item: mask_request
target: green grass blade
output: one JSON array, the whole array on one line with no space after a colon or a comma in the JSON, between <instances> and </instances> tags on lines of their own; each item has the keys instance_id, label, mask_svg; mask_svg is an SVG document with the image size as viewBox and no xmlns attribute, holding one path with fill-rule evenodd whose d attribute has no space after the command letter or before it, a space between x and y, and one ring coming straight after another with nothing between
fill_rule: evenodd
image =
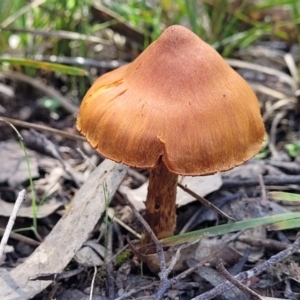
<instances>
[{"instance_id":1,"label":"green grass blade","mask_svg":"<svg viewBox=\"0 0 300 300\"><path fill-rule=\"evenodd\" d=\"M296 219L295 219L279 222L275 223L269 226L268 227L269 230L273 230L277 231L280 230L284 230L291 229L300 228L300 218Z\"/></svg>"},{"instance_id":2,"label":"green grass blade","mask_svg":"<svg viewBox=\"0 0 300 300\"><path fill-rule=\"evenodd\" d=\"M86 76L87 72L83 69L76 67L60 64L47 62L43 62L29 59L10 57L0 57L0 63L7 62L5 63L16 64L23 66L30 67L37 69L41 69L54 72L58 72L69 75L78 76Z\"/></svg>"},{"instance_id":3,"label":"green grass blade","mask_svg":"<svg viewBox=\"0 0 300 300\"><path fill-rule=\"evenodd\" d=\"M163 246L172 246L189 242L193 242L204 237L210 237L230 233L241 230L263 225L267 225L278 222L299 219L300 217L300 212L294 212L292 213L287 213L270 216L243 221L221 225L203 229L196 231L191 232L180 235L167 238L160 241Z\"/></svg>"},{"instance_id":4,"label":"green grass blade","mask_svg":"<svg viewBox=\"0 0 300 300\"><path fill-rule=\"evenodd\" d=\"M275 201L283 201L292 204L297 205L295 204L300 204L300 194L289 193L287 192L269 192L268 195L269 199Z\"/></svg>"},{"instance_id":5,"label":"green grass blade","mask_svg":"<svg viewBox=\"0 0 300 300\"><path fill-rule=\"evenodd\" d=\"M199 34L197 26L197 10L196 1L194 0L185 0L185 3L189 19L190 24L193 31L194 32Z\"/></svg>"},{"instance_id":6,"label":"green grass blade","mask_svg":"<svg viewBox=\"0 0 300 300\"><path fill-rule=\"evenodd\" d=\"M267 1L262 1L262 3L258 5L256 5L248 9L248 13L250 14L256 12L262 11L268 9L276 7L284 7L284 5L293 5L298 3L300 1L298 0L271 0Z\"/></svg>"}]
</instances>

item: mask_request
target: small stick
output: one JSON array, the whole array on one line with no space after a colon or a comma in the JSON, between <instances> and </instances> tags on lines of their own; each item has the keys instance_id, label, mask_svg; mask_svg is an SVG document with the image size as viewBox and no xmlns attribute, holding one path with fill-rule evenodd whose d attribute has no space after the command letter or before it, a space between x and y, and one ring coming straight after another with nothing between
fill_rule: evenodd
<instances>
[{"instance_id":1,"label":"small stick","mask_svg":"<svg viewBox=\"0 0 300 300\"><path fill-rule=\"evenodd\" d=\"M281 185L296 184L300 184L300 175L287 175L283 176L265 175L267 176L263 176L265 186L266 185L277 185L275 186ZM250 178L245 180L237 179L238 180L232 179L224 179L223 182L222 189L234 188L239 187L247 187L259 185L259 181L258 178Z\"/></svg>"},{"instance_id":2,"label":"small stick","mask_svg":"<svg viewBox=\"0 0 300 300\"><path fill-rule=\"evenodd\" d=\"M92 280L91 284L91 288L89 298L89 300L92 300L93 296L93 292L94 288L95 280L97 273L97 268L94 264L94 271Z\"/></svg>"},{"instance_id":3,"label":"small stick","mask_svg":"<svg viewBox=\"0 0 300 300\"><path fill-rule=\"evenodd\" d=\"M14 71L9 71L5 72L0 72L0 76L1 75L5 78L12 79L10 80L23 82L25 83L32 86L32 87L50 97L53 98L57 99L64 108L67 111L72 114L77 113L78 113L78 107L69 101L69 99L53 88L48 85L45 84L40 80L33 78L21 73Z\"/></svg>"},{"instance_id":4,"label":"small stick","mask_svg":"<svg viewBox=\"0 0 300 300\"><path fill-rule=\"evenodd\" d=\"M141 184L145 183L148 180L146 176L133 169L129 168L127 171L127 174L135 179Z\"/></svg>"},{"instance_id":5,"label":"small stick","mask_svg":"<svg viewBox=\"0 0 300 300\"><path fill-rule=\"evenodd\" d=\"M10 238L23 242L36 247L40 245L42 243L31 238L25 236L18 233L12 232L10 232ZM0 228L0 234L4 234L5 230L6 229Z\"/></svg>"},{"instance_id":6,"label":"small stick","mask_svg":"<svg viewBox=\"0 0 300 300\"><path fill-rule=\"evenodd\" d=\"M290 244L270 239L263 239L257 238L250 236L242 236L238 238L238 241L245 243L251 246L258 247L263 247L270 250L277 251L279 252L288 248L292 245Z\"/></svg>"},{"instance_id":7,"label":"small stick","mask_svg":"<svg viewBox=\"0 0 300 300\"><path fill-rule=\"evenodd\" d=\"M180 183L178 183L178 186L183 190L192 196L199 201L205 206L211 209L218 214L219 214L231 221L236 221L235 219L228 215L220 209L204 198L194 192L185 186Z\"/></svg>"},{"instance_id":8,"label":"small stick","mask_svg":"<svg viewBox=\"0 0 300 300\"><path fill-rule=\"evenodd\" d=\"M264 182L263 176L260 173L258 176L259 182L261 189L261 205L265 207L268 203L266 189Z\"/></svg>"},{"instance_id":9,"label":"small stick","mask_svg":"<svg viewBox=\"0 0 300 300\"><path fill-rule=\"evenodd\" d=\"M219 273L225 278L238 288L243 292L246 294L247 294L254 299L261 300L261 296L249 288L247 287L236 279L227 271L222 263L221 263L216 267Z\"/></svg>"},{"instance_id":10,"label":"small stick","mask_svg":"<svg viewBox=\"0 0 300 300\"><path fill-rule=\"evenodd\" d=\"M143 237L135 231L114 215L114 213L110 208L108 211L108 215L111 220L119 224L120 225L129 232L133 234L136 238L140 239Z\"/></svg>"},{"instance_id":11,"label":"small stick","mask_svg":"<svg viewBox=\"0 0 300 300\"><path fill-rule=\"evenodd\" d=\"M63 137L74 140L82 141L86 141L85 137L81 136L77 134L67 133L69 132L64 131L44 125L27 122L20 120L1 116L1 119L16 126L19 126L25 128L34 129L37 131L43 131L62 136Z\"/></svg>"},{"instance_id":12,"label":"small stick","mask_svg":"<svg viewBox=\"0 0 300 300\"><path fill-rule=\"evenodd\" d=\"M224 246L237 239L237 237L246 231L247 230L243 230L233 235L224 241L220 247L214 251L208 256L199 261L199 262L192 267L188 269L171 279L171 280L167 281L161 286L154 299L156 300L160 300L168 289L169 289L171 285L174 285L179 281L192 273L196 270L201 266L210 261L218 254L223 250Z\"/></svg>"},{"instance_id":13,"label":"small stick","mask_svg":"<svg viewBox=\"0 0 300 300\"><path fill-rule=\"evenodd\" d=\"M77 269L68 271L64 271L60 273L41 273L36 275L30 276L28 278L29 281L38 281L36 280L43 281L52 281L57 282L64 279L67 279L73 276L77 275L83 271L84 271L85 268L81 266L80 265Z\"/></svg>"},{"instance_id":14,"label":"small stick","mask_svg":"<svg viewBox=\"0 0 300 300\"><path fill-rule=\"evenodd\" d=\"M148 224L140 214L129 200L125 198L125 200L130 207L137 218L142 224L147 232L150 236L155 244L159 260L160 265L160 269L161 271L159 275L162 282L165 282L169 280L167 278L169 273L166 267L166 265L164 253L162 245L159 242L156 236Z\"/></svg>"},{"instance_id":15,"label":"small stick","mask_svg":"<svg viewBox=\"0 0 300 300\"><path fill-rule=\"evenodd\" d=\"M130 249L131 249L135 256L136 255L139 259L143 260L143 256L142 253L139 252L131 242L129 237L127 234L126 239L126 240Z\"/></svg>"},{"instance_id":16,"label":"small stick","mask_svg":"<svg viewBox=\"0 0 300 300\"><path fill-rule=\"evenodd\" d=\"M187 232L190 228L196 226L202 222L203 220L204 222L204 218L202 218L203 214L207 208L203 206L201 206L192 216L183 227L179 233L180 234ZM244 197L247 194L243 192L236 192L238 193L228 195L220 198L214 201L214 205L218 207L220 207L230 202L230 201L234 201L236 199Z\"/></svg>"},{"instance_id":17,"label":"small stick","mask_svg":"<svg viewBox=\"0 0 300 300\"><path fill-rule=\"evenodd\" d=\"M258 275L268 268L272 266L282 260L288 257L300 249L300 236L298 232L297 238L290 248L286 249L271 257L266 261L259 265L245 272L243 272L235 276L234 278L239 281L243 281ZM191 300L208 300L213 298L230 289L233 285L231 282L227 281L217 286L211 290L200 295Z\"/></svg>"},{"instance_id":18,"label":"small stick","mask_svg":"<svg viewBox=\"0 0 300 300\"><path fill-rule=\"evenodd\" d=\"M145 291L147 289L151 289L157 284L154 282L150 284L141 288L135 289L130 290L130 291L125 293L119 297L114 300L123 300L131 296L136 293L140 292L141 291ZM151 298L152 300L152 297Z\"/></svg>"},{"instance_id":19,"label":"small stick","mask_svg":"<svg viewBox=\"0 0 300 300\"><path fill-rule=\"evenodd\" d=\"M7 225L3 236L1 240L0 247L0 258L1 258L4 252L5 247L9 238L9 236L12 230L16 217L21 205L24 200L26 191L24 189L19 192L19 193L12 212Z\"/></svg>"},{"instance_id":20,"label":"small stick","mask_svg":"<svg viewBox=\"0 0 300 300\"><path fill-rule=\"evenodd\" d=\"M30 133L31 133L33 137L37 140L36 144L42 143L42 144L47 151L48 152L62 164L64 170L71 178L77 186L78 187L82 186L81 185L77 179L70 165L67 161L63 159L56 145L45 136L41 134L33 129L32 129Z\"/></svg>"},{"instance_id":21,"label":"small stick","mask_svg":"<svg viewBox=\"0 0 300 300\"><path fill-rule=\"evenodd\" d=\"M169 273L171 272L180 258L181 251L185 246L185 244L184 244L180 246L177 250L175 254L172 258L169 264L168 271L169 269Z\"/></svg>"}]
</instances>

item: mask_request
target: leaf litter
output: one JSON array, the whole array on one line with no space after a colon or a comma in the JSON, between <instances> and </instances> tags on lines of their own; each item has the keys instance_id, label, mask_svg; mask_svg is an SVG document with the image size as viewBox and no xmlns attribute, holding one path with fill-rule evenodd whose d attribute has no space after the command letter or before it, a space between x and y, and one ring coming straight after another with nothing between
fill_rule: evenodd
<instances>
[{"instance_id":1,"label":"leaf litter","mask_svg":"<svg viewBox=\"0 0 300 300\"><path fill-rule=\"evenodd\" d=\"M98 266L99 278L96 282L93 299L108 299L105 292L108 288L106 284L107 272L105 260L106 238L97 224L101 214L105 214L107 205L113 206L115 217L121 220L141 234L141 226L130 212L125 210L123 194L142 211L148 184L142 182L148 175L136 171L143 179L129 172L110 204L103 197L103 187L97 182L107 176L113 181L122 179L117 176L119 171L90 177L84 180L90 173L90 169L77 169L75 179L67 172L75 173L75 168L82 164L89 165L88 159L75 150L77 143L55 138L48 134L47 137L57 146L69 146L70 154L58 151L62 159L69 164L63 166L58 157L54 158L46 155L42 158L39 152L28 149L30 164L37 194L41 200L44 194L48 195L39 208L37 214L40 232L47 229L47 237L30 257L22 259L14 247L7 250L6 258L1 268L0 283L4 281L3 290L8 292L5 297L19 293L16 297L44 299L60 285L56 293L58 299L87 299L92 283L90 273L94 265ZM270 136L270 144L261 155L269 157L271 152L275 158L252 161L231 171L206 178L186 177L182 182L199 195L204 196L238 221L299 210L295 204L292 208L282 202L276 203L270 197L262 203L262 191L283 191L299 193L299 183L291 180L299 175L299 156L292 160L286 153L283 146L284 142L294 143L295 135L299 139L297 115L297 102L294 93L298 88L295 78L293 61L286 51L269 51L272 46L268 45L253 46L248 52L240 50L236 54L240 60L229 61L252 85L261 100L262 109ZM165 295L165 299L173 299L182 295L190 299L215 286L217 280L224 282L223 278L214 268L220 261L229 269L239 266L241 271L267 260L274 252L266 243L272 241L278 242L284 249L296 239L295 230L284 232L269 231L266 226L244 232L236 241L224 246L223 242L229 235L218 237L204 237L198 242L184 245L188 252L182 251L175 270L180 272L202 260L210 253L222 246L222 251L206 262L206 265L193 272L191 276L174 284ZM108 274L116 279L117 298L140 297L153 299L153 295L158 291L159 281L144 267L143 272L150 276L140 277L141 262L121 248L126 243L125 235L129 234L132 239L136 238L110 216L114 234L113 259L114 267L113 274ZM23 185L27 185L29 177L24 162L24 154L17 142L5 138L1 134L0 148L4 171L0 173L1 185L0 215L6 219L12 210L14 198L7 190L13 191L13 196ZM271 292L277 297L284 299L289 279L293 295L299 296L299 265L296 257L290 256L287 260L278 264L261 275L248 279L247 284L264 296L269 296ZM178 194L178 232L185 226L188 220L195 216L194 221L189 224L188 231L224 223L224 219L211 210L202 207L189 195L179 189ZM77 289L71 289L71 279L63 284L54 280L28 282L28 276L61 274L68 268L78 268L83 265L85 269L75 279ZM24 220L33 216L30 205L19 210L16 227L21 228ZM17 80L25 82L45 92L46 87L26 77L15 76ZM155 255L144 258L154 265L155 271L159 271L159 264ZM66 110L70 112L77 111L76 107L65 104L65 97L59 97L63 102ZM165 256L171 259L178 249L165 249ZM235 297L243 299L248 297L235 287ZM9 112L18 116L17 112L11 112L5 99L0 103ZM276 176L278 180L275 185L267 181L268 176ZM75 122L74 117L63 118L66 124ZM267 182L264 187L258 182L259 175ZM103 172L119 167L109 165ZM61 214L60 208L64 208L63 217L57 222ZM50 119L53 127L59 123ZM24 99L22 105L31 107ZM222 295L227 299L233 299L227 294ZM32 132L28 132L30 137L36 137ZM9 74L12 81L16 74ZM85 216L85 209L89 209L89 213ZM109 199L114 195L111 189ZM74 204L79 210L74 212ZM139 291L137 287L147 287ZM119 185L115 182L114 191ZM247 64L241 60L250 60ZM252 251L247 254L247 247ZM16 245L11 239L10 244ZM254 243L260 241L260 246Z\"/></svg>"}]
</instances>

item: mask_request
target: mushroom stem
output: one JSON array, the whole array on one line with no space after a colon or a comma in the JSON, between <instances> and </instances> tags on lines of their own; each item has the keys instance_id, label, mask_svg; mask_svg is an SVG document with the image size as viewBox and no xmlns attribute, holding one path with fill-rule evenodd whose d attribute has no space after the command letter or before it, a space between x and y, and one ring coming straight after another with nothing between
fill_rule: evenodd
<instances>
[{"instance_id":1,"label":"mushroom stem","mask_svg":"<svg viewBox=\"0 0 300 300\"><path fill-rule=\"evenodd\" d=\"M146 203L146 214L145 218L158 239L167 238L165 237L173 236L176 224L176 193L177 189L178 175L171 172L168 169L160 158L157 167L151 170L149 180L148 193ZM146 233L143 243L145 245L153 242L150 236Z\"/></svg>"}]
</instances>

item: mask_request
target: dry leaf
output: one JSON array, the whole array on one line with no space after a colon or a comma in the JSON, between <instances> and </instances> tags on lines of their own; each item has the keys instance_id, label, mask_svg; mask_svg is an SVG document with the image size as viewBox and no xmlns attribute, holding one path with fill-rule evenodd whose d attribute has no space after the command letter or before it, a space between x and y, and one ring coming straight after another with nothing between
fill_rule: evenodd
<instances>
[{"instance_id":1,"label":"dry leaf","mask_svg":"<svg viewBox=\"0 0 300 300\"><path fill-rule=\"evenodd\" d=\"M177 272L186 270L186 260L190 258L194 258L198 248L198 242L190 244L192 243L179 246L172 247L165 251L164 250L164 254L166 262L166 266L169 267L173 257L175 256L178 248L180 247L180 253L172 270ZM160 272L160 264L159 262L157 253L153 253L153 254L146 255L142 254L141 256L143 261L146 262L151 272L156 273Z\"/></svg>"},{"instance_id":2,"label":"dry leaf","mask_svg":"<svg viewBox=\"0 0 300 300\"><path fill-rule=\"evenodd\" d=\"M83 245L81 249L76 253L74 258L78 263L87 267L100 266L103 264L103 260L105 256L105 247L102 245L96 240L90 240L83 244Z\"/></svg>"},{"instance_id":3,"label":"dry leaf","mask_svg":"<svg viewBox=\"0 0 300 300\"><path fill-rule=\"evenodd\" d=\"M258 218L270 215L287 212L287 210L281 207L277 203L273 203L267 199L265 205L261 204L262 199L257 197L253 198L246 198L233 200L222 207L223 211L232 216L237 220L245 220L249 219ZM251 249L251 253L249 257L249 261L255 262L263 256L264 252L264 247L259 247L249 246L248 244L237 241L231 244L239 253L243 254L247 247ZM266 227L261 226L255 228L249 229L241 236L245 236L254 237L258 239L264 240L266 237Z\"/></svg>"},{"instance_id":4,"label":"dry leaf","mask_svg":"<svg viewBox=\"0 0 300 300\"><path fill-rule=\"evenodd\" d=\"M229 235L225 235L222 237L204 237L199 241L198 248L193 258L199 261L211 256L211 252L212 253L222 247L222 251L221 251L212 258L209 263L215 266L221 262L226 266L231 266L237 263L242 257L236 250L231 247L224 245L224 241L227 239Z\"/></svg>"},{"instance_id":5,"label":"dry leaf","mask_svg":"<svg viewBox=\"0 0 300 300\"><path fill-rule=\"evenodd\" d=\"M215 270L209 267L203 266L202 266L195 271L196 275L197 274L202 278L209 282L211 285L215 287L221 284L227 280L219 273ZM248 300L250 297L246 295L236 287L232 287L231 289L222 293L222 297L227 300L237 299L240 300ZM192 268L198 261L193 259L187 261L187 265Z\"/></svg>"},{"instance_id":6,"label":"dry leaf","mask_svg":"<svg viewBox=\"0 0 300 300\"><path fill-rule=\"evenodd\" d=\"M180 177L179 182L197 194L203 197L212 192L217 190L221 187L222 183L221 175L218 173L211 176ZM119 191L125 195L138 210L146 209L144 203L146 199L148 190L148 181L136 189L131 189L125 185L121 185ZM196 199L181 189L177 187L177 196L176 203L179 207L187 204L194 201Z\"/></svg>"},{"instance_id":7,"label":"dry leaf","mask_svg":"<svg viewBox=\"0 0 300 300\"><path fill-rule=\"evenodd\" d=\"M39 178L41 179L36 180L34 185L37 192L39 195L47 194L47 198L48 197L60 189L61 189L61 186L60 179L63 178L65 173L62 167L53 167L53 168L48 175L47 173L44 178Z\"/></svg>"},{"instance_id":8,"label":"dry leaf","mask_svg":"<svg viewBox=\"0 0 300 300\"><path fill-rule=\"evenodd\" d=\"M8 182L9 187L16 187L20 184L29 179L29 175L26 161L24 152L21 146L18 142L11 140L0 142L1 171L0 174L0 183ZM38 163L36 157L35 152L27 149L28 158L30 163L31 175L34 178L39 176L38 167Z\"/></svg>"},{"instance_id":9,"label":"dry leaf","mask_svg":"<svg viewBox=\"0 0 300 300\"><path fill-rule=\"evenodd\" d=\"M235 249L241 254L243 254L249 247L251 250L250 254L248 257L248 261L252 262L256 262L263 256L265 252L265 248L263 247L255 247L245 243L237 241L231 244L233 244ZM252 237L257 239L264 240L267 238L266 230L264 226L261 226L253 228L247 230L246 232L241 235L241 237L247 237L251 238Z\"/></svg>"},{"instance_id":10,"label":"dry leaf","mask_svg":"<svg viewBox=\"0 0 300 300\"><path fill-rule=\"evenodd\" d=\"M42 218L46 217L54 212L63 206L63 204L59 203L45 202L44 204L39 207L38 206L36 217L38 218ZM14 206L14 203L9 203L1 199L0 200L0 205L1 209L0 212L0 216L6 217L10 217L11 214ZM17 216L20 217L24 217L33 218L33 214L32 207L21 206L18 212Z\"/></svg>"}]
</instances>

